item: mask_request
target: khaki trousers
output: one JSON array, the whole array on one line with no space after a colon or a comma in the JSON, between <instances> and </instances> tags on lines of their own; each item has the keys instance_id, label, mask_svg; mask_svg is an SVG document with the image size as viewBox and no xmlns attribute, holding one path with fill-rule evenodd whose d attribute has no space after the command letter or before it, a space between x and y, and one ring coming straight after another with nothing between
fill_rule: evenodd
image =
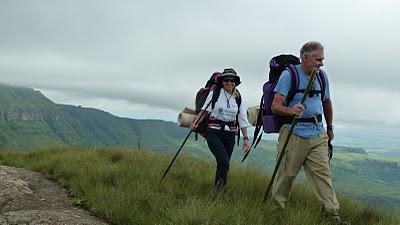
<instances>
[{"instance_id":1,"label":"khaki trousers","mask_svg":"<svg viewBox=\"0 0 400 225\"><path fill-rule=\"evenodd\" d=\"M335 192L333 188L329 164L328 151L328 135L324 132L315 138L303 138L293 134L289 142L281 162L275 178L272 190L272 199L280 208L284 209L289 198L293 183L295 178L302 166L304 166L304 170L308 181L314 194L323 207L328 216L332 218L339 218L338 214L339 204L337 200ZM288 128L282 127L279 133L278 146L277 145L278 154L278 158L289 132Z\"/></svg>"}]
</instances>

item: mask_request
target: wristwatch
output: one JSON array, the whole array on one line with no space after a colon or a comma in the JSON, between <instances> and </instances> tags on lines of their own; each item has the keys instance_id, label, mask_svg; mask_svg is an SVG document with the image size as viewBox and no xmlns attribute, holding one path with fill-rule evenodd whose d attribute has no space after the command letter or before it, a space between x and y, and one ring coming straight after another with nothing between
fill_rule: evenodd
<instances>
[{"instance_id":1,"label":"wristwatch","mask_svg":"<svg viewBox=\"0 0 400 225\"><path fill-rule=\"evenodd\" d=\"M249 142L249 138L250 137L246 136L242 138L244 139L242 140L248 140Z\"/></svg>"}]
</instances>

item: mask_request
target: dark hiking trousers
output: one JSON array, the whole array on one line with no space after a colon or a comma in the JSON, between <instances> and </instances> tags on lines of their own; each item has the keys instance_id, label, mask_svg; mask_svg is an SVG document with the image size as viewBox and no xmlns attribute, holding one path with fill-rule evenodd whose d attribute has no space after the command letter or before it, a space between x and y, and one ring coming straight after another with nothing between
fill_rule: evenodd
<instances>
[{"instance_id":1,"label":"dark hiking trousers","mask_svg":"<svg viewBox=\"0 0 400 225\"><path fill-rule=\"evenodd\" d=\"M235 143L235 132L229 131L224 131L208 128L206 132L207 142L208 146L210 150L213 154L215 158L217 163L217 167L215 177L215 183L214 183L217 188L226 185L227 181L227 176L229 168L230 159L232 154Z\"/></svg>"}]
</instances>

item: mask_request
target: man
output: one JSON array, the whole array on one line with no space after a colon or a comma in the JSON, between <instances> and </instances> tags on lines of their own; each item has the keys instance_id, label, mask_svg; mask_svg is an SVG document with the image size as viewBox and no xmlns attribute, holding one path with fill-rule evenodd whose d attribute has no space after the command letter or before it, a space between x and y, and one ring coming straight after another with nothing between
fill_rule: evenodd
<instances>
[{"instance_id":1,"label":"man","mask_svg":"<svg viewBox=\"0 0 400 225\"><path fill-rule=\"evenodd\" d=\"M309 93L303 106L299 104L304 93L298 91L287 107L285 105L285 99L289 92L291 85L291 75L286 69L281 75L277 85L274 90L275 94L271 108L273 113L292 118L286 120L279 133L278 146L278 156L282 151L283 145L288 135L293 116L299 117L298 121L279 167L274 183L272 191L272 197L273 201L278 208L285 209L295 177L303 166L308 181L316 197L322 205L327 217L336 223L340 224L340 218L338 214L339 205L333 188L329 164L328 149L328 142L334 138L332 121L333 117L332 105L330 98L328 78L325 72L319 68L323 66L324 54L324 47L318 42L313 41L303 45L300 51L301 64L295 67L299 75L299 89L297 90L305 90L312 71L315 67L325 77L326 85L324 94L320 84L316 78ZM327 131L325 131L322 121L322 114L323 112L327 126ZM322 100L320 96L324 96Z\"/></svg>"}]
</instances>

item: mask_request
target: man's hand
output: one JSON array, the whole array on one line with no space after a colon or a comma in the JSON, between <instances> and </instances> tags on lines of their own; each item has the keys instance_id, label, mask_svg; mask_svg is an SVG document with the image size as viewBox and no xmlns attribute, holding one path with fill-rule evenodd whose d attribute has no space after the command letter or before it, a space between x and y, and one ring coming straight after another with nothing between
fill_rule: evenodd
<instances>
[{"instance_id":1,"label":"man's hand","mask_svg":"<svg viewBox=\"0 0 400 225\"><path fill-rule=\"evenodd\" d=\"M328 129L327 132L327 134L330 142L331 141L334 139L334 134L333 130Z\"/></svg>"},{"instance_id":2,"label":"man's hand","mask_svg":"<svg viewBox=\"0 0 400 225\"><path fill-rule=\"evenodd\" d=\"M291 108L290 108L291 110L291 114L296 117L298 118L301 117L305 110L305 107L301 104L299 103L295 105Z\"/></svg>"}]
</instances>

